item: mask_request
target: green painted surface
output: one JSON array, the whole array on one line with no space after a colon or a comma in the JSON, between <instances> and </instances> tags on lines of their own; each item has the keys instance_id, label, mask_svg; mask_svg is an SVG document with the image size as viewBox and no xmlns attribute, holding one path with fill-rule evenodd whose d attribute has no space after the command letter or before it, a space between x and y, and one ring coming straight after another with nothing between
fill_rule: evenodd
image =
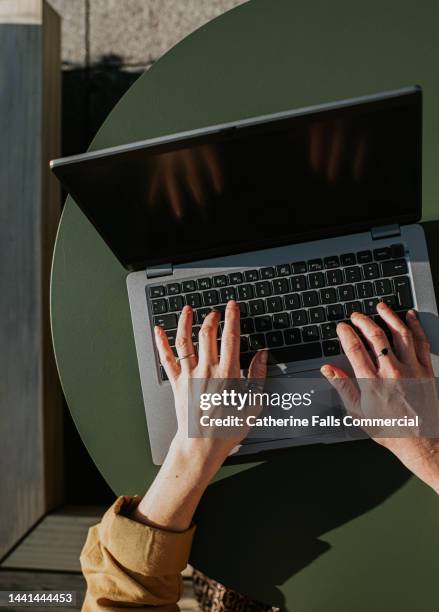
<instances>
[{"instance_id":1,"label":"green painted surface","mask_svg":"<svg viewBox=\"0 0 439 612\"><path fill-rule=\"evenodd\" d=\"M437 552L439 548L439 502L433 494L405 472L382 448L366 443L296 449L269 454L255 461L225 467L207 493L196 517L199 526L193 552L193 562L210 575L255 597L300 612L422 611L432 609L436 600ZM385 2L252 0L195 32L171 51L138 80L112 112L93 142L94 149L224 121L416 84L424 88L424 219L438 218L439 177L436 171L436 153L439 130L439 81L437 77L439 5L433 2ZM66 398L83 440L98 467L116 493L143 493L157 471L151 463L125 284L125 272L70 198L65 207L57 240L52 277L52 325L57 360Z\"/></svg>"}]
</instances>

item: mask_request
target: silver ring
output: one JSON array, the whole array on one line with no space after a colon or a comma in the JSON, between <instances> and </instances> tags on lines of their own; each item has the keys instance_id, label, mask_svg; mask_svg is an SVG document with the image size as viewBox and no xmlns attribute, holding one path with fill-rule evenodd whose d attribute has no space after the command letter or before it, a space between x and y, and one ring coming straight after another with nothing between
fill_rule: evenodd
<instances>
[{"instance_id":1,"label":"silver ring","mask_svg":"<svg viewBox=\"0 0 439 612\"><path fill-rule=\"evenodd\" d=\"M390 349L391 348L386 347L384 347L378 355L378 358L389 355Z\"/></svg>"},{"instance_id":2,"label":"silver ring","mask_svg":"<svg viewBox=\"0 0 439 612\"><path fill-rule=\"evenodd\" d=\"M181 357L176 357L176 361L179 362L184 359L186 359L190 357L197 355L195 354L197 353L193 352Z\"/></svg>"}]
</instances>

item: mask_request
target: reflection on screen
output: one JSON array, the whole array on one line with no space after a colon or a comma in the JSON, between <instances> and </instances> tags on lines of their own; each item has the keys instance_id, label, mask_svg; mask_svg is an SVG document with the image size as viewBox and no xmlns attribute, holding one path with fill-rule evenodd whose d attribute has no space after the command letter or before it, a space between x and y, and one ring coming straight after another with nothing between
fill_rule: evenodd
<instances>
[{"instance_id":1,"label":"reflection on screen","mask_svg":"<svg viewBox=\"0 0 439 612\"><path fill-rule=\"evenodd\" d=\"M267 246L332 232L341 233L346 228L376 225L380 221L417 215L419 205L420 171L420 141L418 108L412 94L398 98L242 128L235 131L196 138L192 140L124 153L59 168L57 174L124 264L139 265L150 263L188 261L215 253L228 253L250 247Z\"/></svg>"}]
</instances>

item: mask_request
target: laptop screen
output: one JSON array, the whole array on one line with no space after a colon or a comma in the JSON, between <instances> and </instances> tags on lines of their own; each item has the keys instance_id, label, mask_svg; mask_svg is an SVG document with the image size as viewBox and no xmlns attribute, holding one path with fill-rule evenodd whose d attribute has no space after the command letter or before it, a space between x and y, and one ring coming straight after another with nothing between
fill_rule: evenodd
<instances>
[{"instance_id":1,"label":"laptop screen","mask_svg":"<svg viewBox=\"0 0 439 612\"><path fill-rule=\"evenodd\" d=\"M199 130L191 135L177 136L164 143L140 143L128 148L54 162L53 169L123 265L130 269L139 269L147 265L193 261L211 256L239 252L357 231L383 224L413 222L421 217L421 91L414 88L399 92L245 122L231 127Z\"/></svg>"}]
</instances>

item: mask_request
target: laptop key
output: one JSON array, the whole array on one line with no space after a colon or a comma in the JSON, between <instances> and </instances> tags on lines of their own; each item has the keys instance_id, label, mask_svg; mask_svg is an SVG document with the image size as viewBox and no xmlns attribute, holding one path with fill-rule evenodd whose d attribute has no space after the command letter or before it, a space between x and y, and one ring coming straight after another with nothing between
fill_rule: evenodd
<instances>
[{"instance_id":1,"label":"laptop key","mask_svg":"<svg viewBox=\"0 0 439 612\"><path fill-rule=\"evenodd\" d=\"M336 329L336 323L334 322L328 322L321 325L320 326L320 330L322 338L325 340L338 337L337 336Z\"/></svg>"},{"instance_id":2,"label":"laptop key","mask_svg":"<svg viewBox=\"0 0 439 612\"><path fill-rule=\"evenodd\" d=\"M253 300L248 303L250 315L260 315L265 313L265 305L264 300L260 299L255 299L257 300Z\"/></svg>"},{"instance_id":3,"label":"laptop key","mask_svg":"<svg viewBox=\"0 0 439 612\"><path fill-rule=\"evenodd\" d=\"M289 288L288 279L284 278L277 278L272 281L272 286L274 295L275 294L284 294L288 292Z\"/></svg>"},{"instance_id":4,"label":"laptop key","mask_svg":"<svg viewBox=\"0 0 439 612\"><path fill-rule=\"evenodd\" d=\"M244 336L241 336L240 341L240 352L243 353L247 352L250 348L248 339Z\"/></svg>"},{"instance_id":5,"label":"laptop key","mask_svg":"<svg viewBox=\"0 0 439 612\"><path fill-rule=\"evenodd\" d=\"M170 295L176 295L180 293L181 292L181 288L180 283L171 283L166 286L167 294Z\"/></svg>"},{"instance_id":6,"label":"laptop key","mask_svg":"<svg viewBox=\"0 0 439 612\"><path fill-rule=\"evenodd\" d=\"M285 308L288 310L294 310L300 308L301 304L300 303L300 298L299 294L295 293L296 294L289 294L284 296L284 300Z\"/></svg>"},{"instance_id":7,"label":"laptop key","mask_svg":"<svg viewBox=\"0 0 439 612\"><path fill-rule=\"evenodd\" d=\"M355 285L356 289L357 297L361 299L368 298L372 296L373 294L373 287L371 282L362 282Z\"/></svg>"},{"instance_id":8,"label":"laptop key","mask_svg":"<svg viewBox=\"0 0 439 612\"><path fill-rule=\"evenodd\" d=\"M180 295L176 296L173 296L169 297L169 310L172 311L180 311L183 309L184 303L183 297Z\"/></svg>"},{"instance_id":9,"label":"laptop key","mask_svg":"<svg viewBox=\"0 0 439 612\"><path fill-rule=\"evenodd\" d=\"M259 297L266 297L270 295L271 295L272 291L271 284L267 281L261 281L256 283L255 284L255 288L256 296Z\"/></svg>"},{"instance_id":10,"label":"laptop key","mask_svg":"<svg viewBox=\"0 0 439 612\"><path fill-rule=\"evenodd\" d=\"M354 312L363 313L362 307L362 303L359 301L352 301L345 304L344 305L346 316L348 319L352 314Z\"/></svg>"},{"instance_id":11,"label":"laptop key","mask_svg":"<svg viewBox=\"0 0 439 612\"><path fill-rule=\"evenodd\" d=\"M272 320L271 316L267 315L256 317L253 319L255 331L257 332L261 332L270 331L272 328Z\"/></svg>"},{"instance_id":12,"label":"laptop key","mask_svg":"<svg viewBox=\"0 0 439 612\"><path fill-rule=\"evenodd\" d=\"M403 258L405 255L405 249L403 244L392 244L390 248L391 252L391 257L395 259L398 258Z\"/></svg>"},{"instance_id":13,"label":"laptop key","mask_svg":"<svg viewBox=\"0 0 439 612\"><path fill-rule=\"evenodd\" d=\"M196 291L196 284L194 280L189 280L187 281L183 281L182 284L182 292L185 293L192 292Z\"/></svg>"},{"instance_id":14,"label":"laptop key","mask_svg":"<svg viewBox=\"0 0 439 612\"><path fill-rule=\"evenodd\" d=\"M225 287L227 284L227 279L226 275L219 275L213 277L213 282L214 286L218 288Z\"/></svg>"},{"instance_id":15,"label":"laptop key","mask_svg":"<svg viewBox=\"0 0 439 612\"><path fill-rule=\"evenodd\" d=\"M381 263L382 271L382 276L396 276L406 274L408 270L406 260L404 259L396 259Z\"/></svg>"},{"instance_id":16,"label":"laptop key","mask_svg":"<svg viewBox=\"0 0 439 612\"><path fill-rule=\"evenodd\" d=\"M254 296L254 290L252 285L248 284L242 284L244 285L240 285L237 289L238 293L238 299L243 300L248 300L253 298Z\"/></svg>"},{"instance_id":17,"label":"laptop key","mask_svg":"<svg viewBox=\"0 0 439 612\"><path fill-rule=\"evenodd\" d=\"M372 253L370 250L366 250L357 253L357 262L360 264L370 263L372 260Z\"/></svg>"},{"instance_id":18,"label":"laptop key","mask_svg":"<svg viewBox=\"0 0 439 612\"><path fill-rule=\"evenodd\" d=\"M380 276L380 272L378 264L374 263L369 263L371 264L366 264L362 266L364 279L369 280L375 279L379 277Z\"/></svg>"},{"instance_id":19,"label":"laptop key","mask_svg":"<svg viewBox=\"0 0 439 612\"><path fill-rule=\"evenodd\" d=\"M249 336L249 342L251 350L258 350L262 349L266 347L266 343L265 336L262 332L258 334L253 334Z\"/></svg>"},{"instance_id":20,"label":"laptop key","mask_svg":"<svg viewBox=\"0 0 439 612\"><path fill-rule=\"evenodd\" d=\"M405 309L409 309L413 307L413 301L409 277L404 276L402 277L398 277L393 279L394 286L398 304L399 307Z\"/></svg>"},{"instance_id":21,"label":"laptop key","mask_svg":"<svg viewBox=\"0 0 439 612\"><path fill-rule=\"evenodd\" d=\"M205 306L213 306L218 304L219 303L219 299L217 290L213 289L212 290L204 291L202 295L203 297L203 302Z\"/></svg>"},{"instance_id":22,"label":"laptop key","mask_svg":"<svg viewBox=\"0 0 439 612\"><path fill-rule=\"evenodd\" d=\"M155 298L162 297L165 295L165 287L163 286L157 286L153 287L149 287L149 294L151 298Z\"/></svg>"},{"instance_id":23,"label":"laptop key","mask_svg":"<svg viewBox=\"0 0 439 612\"><path fill-rule=\"evenodd\" d=\"M323 322L326 320L326 316L325 309L322 307L315 307L317 308L312 308L308 311L309 321L314 324Z\"/></svg>"},{"instance_id":24,"label":"laptop key","mask_svg":"<svg viewBox=\"0 0 439 612\"><path fill-rule=\"evenodd\" d=\"M243 276L241 272L235 272L228 275L228 277L229 283L233 285L235 284L239 284L243 282Z\"/></svg>"},{"instance_id":25,"label":"laptop key","mask_svg":"<svg viewBox=\"0 0 439 612\"><path fill-rule=\"evenodd\" d=\"M168 308L166 299L154 299L156 300L152 300L152 308L153 314L162 314L166 312L167 312Z\"/></svg>"},{"instance_id":26,"label":"laptop key","mask_svg":"<svg viewBox=\"0 0 439 612\"><path fill-rule=\"evenodd\" d=\"M384 296L379 300L386 304L393 309L397 309L398 305L398 303L397 299L395 295L386 295L388 296Z\"/></svg>"},{"instance_id":27,"label":"laptop key","mask_svg":"<svg viewBox=\"0 0 439 612\"><path fill-rule=\"evenodd\" d=\"M323 270L323 263L322 259L316 259L308 261L308 271L311 272L315 272Z\"/></svg>"},{"instance_id":28,"label":"laptop key","mask_svg":"<svg viewBox=\"0 0 439 612\"><path fill-rule=\"evenodd\" d=\"M375 262L376 261L381 261L392 258L391 257L391 251L390 247L383 247L375 249L374 248L373 254Z\"/></svg>"},{"instance_id":29,"label":"laptop key","mask_svg":"<svg viewBox=\"0 0 439 612\"><path fill-rule=\"evenodd\" d=\"M312 289L316 289L324 287L326 283L324 274L321 272L315 272L317 273L312 273L308 275L308 283L310 288Z\"/></svg>"},{"instance_id":30,"label":"laptop key","mask_svg":"<svg viewBox=\"0 0 439 612\"><path fill-rule=\"evenodd\" d=\"M308 291L303 293L302 292L302 296L303 306L307 307L311 307L316 306L319 304L319 300L318 293L315 291Z\"/></svg>"},{"instance_id":31,"label":"laptop key","mask_svg":"<svg viewBox=\"0 0 439 612\"><path fill-rule=\"evenodd\" d=\"M340 262L342 266L352 266L356 264L357 263L355 253L347 253L340 256Z\"/></svg>"},{"instance_id":32,"label":"laptop key","mask_svg":"<svg viewBox=\"0 0 439 612\"><path fill-rule=\"evenodd\" d=\"M356 266L351 267L345 268L344 272L345 276L345 279L347 283L354 283L360 281L362 277L361 275L361 271L360 267Z\"/></svg>"},{"instance_id":33,"label":"laptop key","mask_svg":"<svg viewBox=\"0 0 439 612\"><path fill-rule=\"evenodd\" d=\"M272 312L270 313L282 311L283 307L282 298L278 296L272 296L274 297L267 298L266 301L266 306L267 312Z\"/></svg>"},{"instance_id":34,"label":"laptop key","mask_svg":"<svg viewBox=\"0 0 439 612\"><path fill-rule=\"evenodd\" d=\"M300 329L298 328L291 328L284 331L284 336L285 344L296 344L301 343L301 336Z\"/></svg>"},{"instance_id":35,"label":"laptop key","mask_svg":"<svg viewBox=\"0 0 439 612\"><path fill-rule=\"evenodd\" d=\"M326 310L327 316L328 321L331 321L340 320L344 318L344 312L343 308L341 304L335 304L327 306Z\"/></svg>"},{"instance_id":36,"label":"laptop key","mask_svg":"<svg viewBox=\"0 0 439 612\"><path fill-rule=\"evenodd\" d=\"M200 330L200 326L193 326L191 335L192 341L193 343L198 342L198 335Z\"/></svg>"},{"instance_id":37,"label":"laptop key","mask_svg":"<svg viewBox=\"0 0 439 612\"><path fill-rule=\"evenodd\" d=\"M276 329L281 329L288 328L290 325L290 321L288 313L284 312L282 313L278 313L273 315L273 328Z\"/></svg>"},{"instance_id":38,"label":"laptop key","mask_svg":"<svg viewBox=\"0 0 439 612\"><path fill-rule=\"evenodd\" d=\"M320 289L320 300L322 304L328 304L337 302L337 296L336 289L332 288L328 288L324 289Z\"/></svg>"},{"instance_id":39,"label":"laptop key","mask_svg":"<svg viewBox=\"0 0 439 612\"><path fill-rule=\"evenodd\" d=\"M380 296L389 294L393 293L392 282L388 279L379 279L374 282L375 291L376 295Z\"/></svg>"},{"instance_id":40,"label":"laptop key","mask_svg":"<svg viewBox=\"0 0 439 612\"><path fill-rule=\"evenodd\" d=\"M326 284L330 286L336 285L340 285L343 281L343 275L341 270L339 269L335 269L333 270L328 270L326 273Z\"/></svg>"},{"instance_id":41,"label":"laptop key","mask_svg":"<svg viewBox=\"0 0 439 612\"><path fill-rule=\"evenodd\" d=\"M306 325L308 322L307 312L304 310L297 310L292 312L291 312L290 316L291 320L291 323L293 327L300 327Z\"/></svg>"},{"instance_id":42,"label":"laptop key","mask_svg":"<svg viewBox=\"0 0 439 612\"><path fill-rule=\"evenodd\" d=\"M177 331L176 329L172 330L167 330L166 333L168 340L169 343L171 347L175 345L175 343Z\"/></svg>"},{"instance_id":43,"label":"laptop key","mask_svg":"<svg viewBox=\"0 0 439 612\"><path fill-rule=\"evenodd\" d=\"M240 323L241 327L241 333L246 334L250 334L254 332L255 331L254 320L250 318L243 318L245 319L241 319Z\"/></svg>"},{"instance_id":44,"label":"laptop key","mask_svg":"<svg viewBox=\"0 0 439 612\"><path fill-rule=\"evenodd\" d=\"M212 282L210 278L201 278L203 279L198 279L197 283L198 287L198 289L202 290L206 290L211 288L212 284Z\"/></svg>"},{"instance_id":45,"label":"laptop key","mask_svg":"<svg viewBox=\"0 0 439 612\"><path fill-rule=\"evenodd\" d=\"M278 363L286 363L312 359L322 357L322 350L320 342L310 342L305 344L298 344L286 347L276 349L272 349L269 351L268 360L269 364Z\"/></svg>"},{"instance_id":46,"label":"laptop key","mask_svg":"<svg viewBox=\"0 0 439 612\"><path fill-rule=\"evenodd\" d=\"M192 307L193 308L197 308L201 306L201 294L197 293L190 293L192 294L188 294L185 296L186 302L186 304Z\"/></svg>"},{"instance_id":47,"label":"laptop key","mask_svg":"<svg viewBox=\"0 0 439 612\"><path fill-rule=\"evenodd\" d=\"M197 310L196 311L196 323L200 325L204 322L204 320L207 316L213 310L210 308L201 308Z\"/></svg>"},{"instance_id":48,"label":"laptop key","mask_svg":"<svg viewBox=\"0 0 439 612\"><path fill-rule=\"evenodd\" d=\"M234 287L226 287L221 289L220 288L220 292L221 302L226 303L231 300L236 300L236 291Z\"/></svg>"},{"instance_id":49,"label":"laptop key","mask_svg":"<svg viewBox=\"0 0 439 612\"><path fill-rule=\"evenodd\" d=\"M271 331L273 332L268 332L266 335L266 339L267 347L271 348L274 347L278 347L283 346L284 342L283 340L283 336L281 331Z\"/></svg>"},{"instance_id":50,"label":"laptop key","mask_svg":"<svg viewBox=\"0 0 439 612\"><path fill-rule=\"evenodd\" d=\"M286 276L290 275L291 271L290 266L289 264L284 264L276 266L276 271L278 276Z\"/></svg>"},{"instance_id":51,"label":"laptop key","mask_svg":"<svg viewBox=\"0 0 439 612\"><path fill-rule=\"evenodd\" d=\"M249 270L244 272L244 277L245 281L250 282L258 281L259 279L259 274L258 270Z\"/></svg>"},{"instance_id":52,"label":"laptop key","mask_svg":"<svg viewBox=\"0 0 439 612\"><path fill-rule=\"evenodd\" d=\"M378 298L370 298L372 299L364 300L363 303L364 314L369 315L376 314L377 312L376 307L379 301Z\"/></svg>"},{"instance_id":53,"label":"laptop key","mask_svg":"<svg viewBox=\"0 0 439 612\"><path fill-rule=\"evenodd\" d=\"M320 339L319 330L317 325L310 325L312 326L303 327L301 331L302 331L302 336L303 342L308 342L317 341Z\"/></svg>"},{"instance_id":54,"label":"laptop key","mask_svg":"<svg viewBox=\"0 0 439 612\"><path fill-rule=\"evenodd\" d=\"M340 264L339 257L337 256L329 256L331 257L326 257L324 258L324 262L325 268L329 269L332 268L338 268Z\"/></svg>"},{"instance_id":55,"label":"laptop key","mask_svg":"<svg viewBox=\"0 0 439 612\"><path fill-rule=\"evenodd\" d=\"M260 270L260 275L261 279L269 279L274 278L275 274L275 271L273 267L266 267L261 269Z\"/></svg>"},{"instance_id":56,"label":"laptop key","mask_svg":"<svg viewBox=\"0 0 439 612\"><path fill-rule=\"evenodd\" d=\"M296 276L290 277L290 279L291 287L292 291L302 291L306 289L307 287L306 277L302 275L298 275L300 276Z\"/></svg>"},{"instance_id":57,"label":"laptop key","mask_svg":"<svg viewBox=\"0 0 439 612\"><path fill-rule=\"evenodd\" d=\"M166 330L167 329L171 329L176 328L178 323L178 319L177 314L162 314L154 317L153 321L155 325L159 326Z\"/></svg>"},{"instance_id":58,"label":"laptop key","mask_svg":"<svg viewBox=\"0 0 439 612\"><path fill-rule=\"evenodd\" d=\"M301 261L303 262L296 262L291 264L291 272L294 274L303 274L307 272L307 265L305 261Z\"/></svg>"},{"instance_id":59,"label":"laptop key","mask_svg":"<svg viewBox=\"0 0 439 612\"><path fill-rule=\"evenodd\" d=\"M342 301L347 301L354 300L355 296L355 290L353 285L343 285L339 287L338 288L338 292L339 300Z\"/></svg>"},{"instance_id":60,"label":"laptop key","mask_svg":"<svg viewBox=\"0 0 439 612\"><path fill-rule=\"evenodd\" d=\"M341 350L339 341L335 339L331 340L327 340L322 343L323 348L323 352L325 356L329 357L340 354Z\"/></svg>"}]
</instances>

